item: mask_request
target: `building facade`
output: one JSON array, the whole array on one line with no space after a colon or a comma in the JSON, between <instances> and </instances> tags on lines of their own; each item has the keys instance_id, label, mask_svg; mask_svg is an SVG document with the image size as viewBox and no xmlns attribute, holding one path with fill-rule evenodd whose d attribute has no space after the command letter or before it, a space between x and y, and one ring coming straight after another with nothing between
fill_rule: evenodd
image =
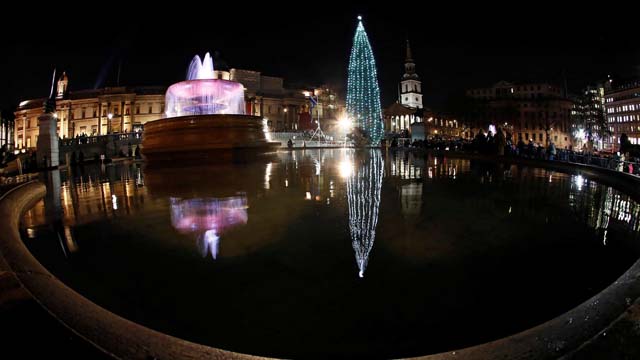
<instances>
[{"instance_id":1,"label":"building facade","mask_svg":"<svg viewBox=\"0 0 640 360\"><path fill-rule=\"evenodd\" d=\"M138 131L144 123L161 118L164 111L164 99L165 87L140 87L136 88L122 87L116 87L93 90L68 91L68 79L65 73L58 82L58 89L56 101L56 116L58 120L57 130L60 138L70 138L83 135L90 136L104 135L113 133ZM15 113L15 119L14 144L17 149L26 148L32 148L36 146L39 132L38 123L38 117L42 112L43 103L45 98L21 101Z\"/></svg>"},{"instance_id":2,"label":"building facade","mask_svg":"<svg viewBox=\"0 0 640 360\"><path fill-rule=\"evenodd\" d=\"M604 149L604 141L608 133L608 128L605 118L605 109L604 84L599 84L594 86L590 86L582 90L578 95L573 98L574 102L571 117L572 134L574 139L574 145L576 149L581 149L590 144L596 150Z\"/></svg>"},{"instance_id":3,"label":"building facade","mask_svg":"<svg viewBox=\"0 0 640 360\"><path fill-rule=\"evenodd\" d=\"M58 121L57 131L61 139L82 136L96 136L117 133L140 131L146 122L164 118L165 95L166 87L110 87L93 90L70 91L70 82L65 72L57 82L56 114ZM240 69L227 69L222 66L214 72L217 78L241 82L245 88L245 113L264 117L270 131L294 131L299 129L301 119L319 119L328 123L335 123L341 107L337 94L328 87L290 90L285 88L283 78L262 75L260 72ZM13 138L13 144L18 149L36 147L39 132L38 121L45 98L21 101L16 111ZM308 97L315 94L319 99L311 115Z\"/></svg>"},{"instance_id":4,"label":"building facade","mask_svg":"<svg viewBox=\"0 0 640 360\"><path fill-rule=\"evenodd\" d=\"M545 146L551 141L555 142L556 147L563 148L573 147L571 128L571 112L573 104L558 86L547 83L536 83L514 84L502 81L489 88L480 88L467 90L466 94L472 104L466 109L465 120L474 136L479 131L487 132L493 129L501 128L511 134L514 143L520 139L526 142L530 141Z\"/></svg>"},{"instance_id":5,"label":"building facade","mask_svg":"<svg viewBox=\"0 0 640 360\"><path fill-rule=\"evenodd\" d=\"M405 71L398 85L398 100L383 111L385 133L390 134L405 134L407 137L411 130L412 123L422 123L424 110L423 108L421 83L420 79L415 70L415 66L410 47L409 41L407 39L406 50L406 55L404 67Z\"/></svg>"},{"instance_id":6,"label":"building facade","mask_svg":"<svg viewBox=\"0 0 640 360\"><path fill-rule=\"evenodd\" d=\"M13 139L13 122L7 117L5 117L0 111L0 148L8 148L11 146Z\"/></svg>"},{"instance_id":7,"label":"building facade","mask_svg":"<svg viewBox=\"0 0 640 360\"><path fill-rule=\"evenodd\" d=\"M405 72L399 85L399 103L407 107L415 109L419 109L423 108L422 93L421 82L415 70L415 64L412 55L409 41L407 39L406 49Z\"/></svg>"},{"instance_id":8,"label":"building facade","mask_svg":"<svg viewBox=\"0 0 640 360\"><path fill-rule=\"evenodd\" d=\"M469 129L452 116L431 114L429 114L424 123L425 131L425 137L429 138L440 137L438 138L448 139L467 138L470 136Z\"/></svg>"},{"instance_id":9,"label":"building facade","mask_svg":"<svg viewBox=\"0 0 640 360\"><path fill-rule=\"evenodd\" d=\"M611 136L605 137L605 148L614 151L619 151L619 145L621 134L626 134L631 144L640 144L640 81L636 81L626 82L616 86L612 81L608 81L605 85L605 108L606 122Z\"/></svg>"}]
</instances>

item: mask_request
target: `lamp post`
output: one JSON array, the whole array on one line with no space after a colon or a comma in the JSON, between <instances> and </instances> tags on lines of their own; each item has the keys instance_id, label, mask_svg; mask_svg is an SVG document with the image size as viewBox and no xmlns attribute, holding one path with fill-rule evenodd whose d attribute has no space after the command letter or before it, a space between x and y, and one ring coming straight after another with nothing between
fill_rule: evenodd
<instances>
[{"instance_id":1,"label":"lamp post","mask_svg":"<svg viewBox=\"0 0 640 360\"><path fill-rule=\"evenodd\" d=\"M350 131L353 125L353 124L350 118L349 119L346 115L339 118L338 123L339 128L344 132L344 143L343 147L346 147L347 143L347 138Z\"/></svg>"},{"instance_id":2,"label":"lamp post","mask_svg":"<svg viewBox=\"0 0 640 360\"><path fill-rule=\"evenodd\" d=\"M107 134L111 134L111 121L113 117L113 115L112 113L108 113L107 116L108 120L108 124L106 125L108 125Z\"/></svg>"}]
</instances>

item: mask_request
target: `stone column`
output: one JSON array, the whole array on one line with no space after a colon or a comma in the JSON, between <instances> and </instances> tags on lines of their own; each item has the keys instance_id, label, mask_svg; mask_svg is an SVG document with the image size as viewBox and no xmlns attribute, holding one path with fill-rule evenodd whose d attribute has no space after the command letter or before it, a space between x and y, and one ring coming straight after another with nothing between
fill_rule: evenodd
<instances>
[{"instance_id":1,"label":"stone column","mask_svg":"<svg viewBox=\"0 0 640 360\"><path fill-rule=\"evenodd\" d=\"M59 141L57 133L57 120L53 115L53 113L44 113L38 117L39 123L39 134L37 142L37 163L39 168L57 168L59 164Z\"/></svg>"}]
</instances>

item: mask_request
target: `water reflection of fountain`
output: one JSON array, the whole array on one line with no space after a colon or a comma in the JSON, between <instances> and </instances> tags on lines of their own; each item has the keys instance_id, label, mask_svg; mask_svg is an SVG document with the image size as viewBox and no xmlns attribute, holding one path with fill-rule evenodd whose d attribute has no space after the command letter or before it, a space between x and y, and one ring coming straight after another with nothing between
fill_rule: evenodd
<instances>
[{"instance_id":1,"label":"water reflection of fountain","mask_svg":"<svg viewBox=\"0 0 640 360\"><path fill-rule=\"evenodd\" d=\"M353 172L348 178L347 183L347 195L349 211L349 224L352 242L359 271L359 276L363 277L367 266L370 252L373 247L380 203L381 188L384 171L382 157L380 151L373 150L366 154L356 154L355 159L356 163L354 167Z\"/></svg>"},{"instance_id":2,"label":"water reflection of fountain","mask_svg":"<svg viewBox=\"0 0 640 360\"><path fill-rule=\"evenodd\" d=\"M171 213L171 222L173 227L182 233L191 234L196 234L199 247L203 256L207 256L209 252L215 260L218 255L220 238L226 229L242 224L246 224L248 219L247 210L247 199L245 194L226 198L205 198L185 199L170 197Z\"/></svg>"}]
</instances>

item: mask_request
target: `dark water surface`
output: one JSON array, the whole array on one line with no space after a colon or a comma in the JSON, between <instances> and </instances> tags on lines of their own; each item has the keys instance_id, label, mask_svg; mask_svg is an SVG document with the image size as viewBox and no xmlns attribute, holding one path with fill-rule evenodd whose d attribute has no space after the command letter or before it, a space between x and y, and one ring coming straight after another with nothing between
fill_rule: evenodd
<instances>
[{"instance_id":1,"label":"dark water surface","mask_svg":"<svg viewBox=\"0 0 640 360\"><path fill-rule=\"evenodd\" d=\"M52 174L47 197L25 215L22 225L25 243L39 260L60 279L91 300L117 314L157 330L196 342L243 353L290 358L383 358L421 355L475 345L519 332L558 316L598 293L628 269L639 256L639 206L626 195L586 177L530 167L400 153L356 152L349 150L302 150L282 153L247 163L153 169L134 163L79 168Z\"/></svg>"}]
</instances>

